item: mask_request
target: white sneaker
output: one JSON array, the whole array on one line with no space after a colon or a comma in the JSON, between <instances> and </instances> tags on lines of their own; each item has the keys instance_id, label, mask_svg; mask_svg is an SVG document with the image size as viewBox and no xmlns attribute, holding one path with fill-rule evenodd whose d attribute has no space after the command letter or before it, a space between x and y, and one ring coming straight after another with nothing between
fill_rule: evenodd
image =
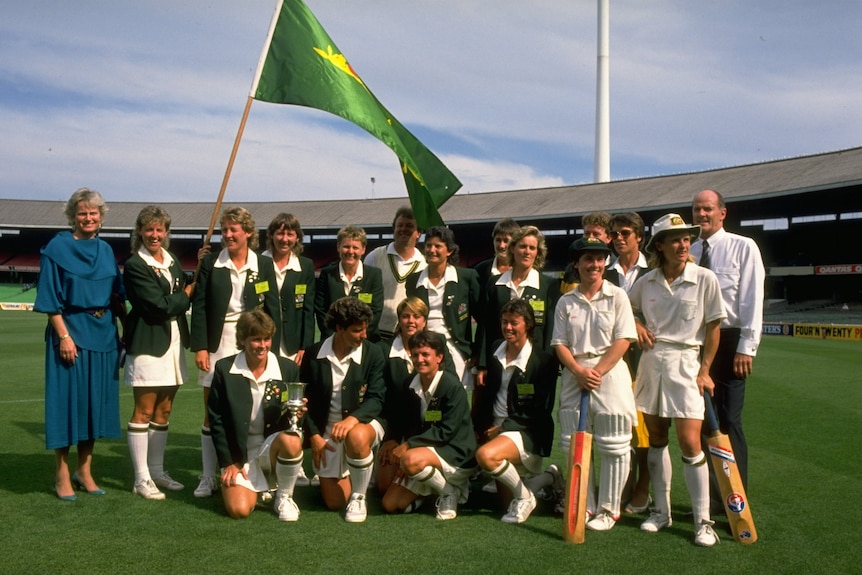
<instances>
[{"instance_id":1,"label":"white sneaker","mask_svg":"<svg viewBox=\"0 0 862 575\"><path fill-rule=\"evenodd\" d=\"M200 481L198 486L194 491L194 496L198 498L207 498L212 496L214 492L218 490L218 482L215 477L207 476L204 475L200 477Z\"/></svg>"},{"instance_id":2,"label":"white sneaker","mask_svg":"<svg viewBox=\"0 0 862 575\"><path fill-rule=\"evenodd\" d=\"M525 522L537 505L536 499L531 491L527 498L513 498L509 506L508 512L502 517L502 521L506 523L517 524Z\"/></svg>"},{"instance_id":3,"label":"white sneaker","mask_svg":"<svg viewBox=\"0 0 862 575\"><path fill-rule=\"evenodd\" d=\"M345 522L356 523L364 522L367 517L367 510L365 496L366 495L355 493L351 495L346 508L345 517Z\"/></svg>"},{"instance_id":4,"label":"white sneaker","mask_svg":"<svg viewBox=\"0 0 862 575\"><path fill-rule=\"evenodd\" d=\"M439 520L449 520L457 517L457 507L460 496L460 492L456 489L454 491L440 495L436 502L436 518Z\"/></svg>"},{"instance_id":5,"label":"white sneaker","mask_svg":"<svg viewBox=\"0 0 862 575\"><path fill-rule=\"evenodd\" d=\"M711 547L721 542L713 527L713 521L705 521L697 528L694 541L696 545L706 547Z\"/></svg>"},{"instance_id":6,"label":"white sneaker","mask_svg":"<svg viewBox=\"0 0 862 575\"><path fill-rule=\"evenodd\" d=\"M293 498L287 495L282 495L277 498L275 509L278 515L279 521L291 522L295 522L299 520L300 511L298 506L293 499Z\"/></svg>"},{"instance_id":7,"label":"white sneaker","mask_svg":"<svg viewBox=\"0 0 862 575\"><path fill-rule=\"evenodd\" d=\"M160 476L154 476L152 479L156 486L172 491L179 491L184 489L184 485L173 479L167 472L163 472Z\"/></svg>"},{"instance_id":8,"label":"white sneaker","mask_svg":"<svg viewBox=\"0 0 862 575\"><path fill-rule=\"evenodd\" d=\"M595 531L607 531L611 529L619 518L612 517L611 514L606 511L602 511L587 522L586 527Z\"/></svg>"},{"instance_id":9,"label":"white sneaker","mask_svg":"<svg viewBox=\"0 0 862 575\"><path fill-rule=\"evenodd\" d=\"M492 479L482 487L482 491L486 493L497 493L498 491L496 481Z\"/></svg>"},{"instance_id":10,"label":"white sneaker","mask_svg":"<svg viewBox=\"0 0 862 575\"><path fill-rule=\"evenodd\" d=\"M306 473L304 469L300 466L299 472L296 478L295 487L303 487L311 485L311 482Z\"/></svg>"},{"instance_id":11,"label":"white sneaker","mask_svg":"<svg viewBox=\"0 0 862 575\"><path fill-rule=\"evenodd\" d=\"M316 474L311 478L310 482L310 486L319 486L320 484L320 479L318 474Z\"/></svg>"},{"instance_id":12,"label":"white sneaker","mask_svg":"<svg viewBox=\"0 0 862 575\"><path fill-rule=\"evenodd\" d=\"M641 524L640 529L644 531L654 533L666 527L670 527L672 524L672 519L667 515L657 512L652 512L647 520L646 520Z\"/></svg>"},{"instance_id":13,"label":"white sneaker","mask_svg":"<svg viewBox=\"0 0 862 575\"><path fill-rule=\"evenodd\" d=\"M151 480L141 480L135 483L133 490L134 493L150 500L165 500L165 494L158 489L153 481Z\"/></svg>"}]
</instances>

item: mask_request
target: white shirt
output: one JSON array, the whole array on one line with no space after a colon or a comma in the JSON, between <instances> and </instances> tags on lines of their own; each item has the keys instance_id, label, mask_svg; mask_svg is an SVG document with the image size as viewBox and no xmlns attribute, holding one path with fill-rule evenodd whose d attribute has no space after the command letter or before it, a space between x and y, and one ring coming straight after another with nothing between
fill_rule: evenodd
<instances>
[{"instance_id":1,"label":"white shirt","mask_svg":"<svg viewBox=\"0 0 862 575\"><path fill-rule=\"evenodd\" d=\"M444 296L447 282L458 283L458 275L456 270L452 265L447 265L445 269L444 274L436 286L429 280L427 268L422 271L417 281L417 287L422 286L428 290L428 295L429 313L427 323L427 329L443 335L448 338L451 338L449 332L445 324L443 311L444 303Z\"/></svg>"},{"instance_id":2,"label":"white shirt","mask_svg":"<svg viewBox=\"0 0 862 575\"><path fill-rule=\"evenodd\" d=\"M405 348L404 343L403 336L400 334L393 338L389 354L389 358L397 358L403 360L406 365L408 374L412 374L414 370L412 358Z\"/></svg>"},{"instance_id":3,"label":"white shirt","mask_svg":"<svg viewBox=\"0 0 862 575\"><path fill-rule=\"evenodd\" d=\"M551 345L562 345L568 348L576 359L580 356L589 355L594 357L603 355L617 339L637 340L637 333L631 307L626 292L608 281L603 281L600 289L590 300L577 288L571 290L562 296L556 304Z\"/></svg>"},{"instance_id":4,"label":"white shirt","mask_svg":"<svg viewBox=\"0 0 862 575\"><path fill-rule=\"evenodd\" d=\"M500 285L508 287L511 295L511 299L521 298L525 287L531 287L538 290L540 286L540 273L535 268L531 268L526 278L516 287L512 279L512 269L510 268L499 277L494 285Z\"/></svg>"},{"instance_id":5,"label":"white shirt","mask_svg":"<svg viewBox=\"0 0 862 575\"><path fill-rule=\"evenodd\" d=\"M619 275L620 287L628 293L630 291L638 273L638 268L649 268L648 263L646 258L643 253L639 252L637 262L629 268L628 271L624 271L617 258L608 269L613 269L617 271Z\"/></svg>"},{"instance_id":6,"label":"white shirt","mask_svg":"<svg viewBox=\"0 0 862 575\"><path fill-rule=\"evenodd\" d=\"M286 276L288 271L294 271L298 273L302 271L299 259L295 254L291 254L286 265L282 269L276 264L274 264L276 279L277 281L278 291L280 294ZM270 250L266 250L261 254L273 258L272 252Z\"/></svg>"},{"instance_id":7,"label":"white shirt","mask_svg":"<svg viewBox=\"0 0 862 575\"><path fill-rule=\"evenodd\" d=\"M327 359L331 365L332 388L332 394L330 400L328 419L328 423L332 424L342 420L342 385L349 369L352 361L361 366L362 354L362 347L360 346L355 348L340 361L336 355L333 348L333 342L334 336L328 336L321 345L317 357L319 359Z\"/></svg>"},{"instance_id":8,"label":"white shirt","mask_svg":"<svg viewBox=\"0 0 862 575\"><path fill-rule=\"evenodd\" d=\"M634 313L640 312L646 317L646 327L657 337L655 341L693 347L701 346L704 342L706 323L726 318L718 281L714 273L689 262L685 266L681 275L668 284L661 268L653 269L635 283L629 295Z\"/></svg>"},{"instance_id":9,"label":"white shirt","mask_svg":"<svg viewBox=\"0 0 862 575\"><path fill-rule=\"evenodd\" d=\"M423 391L421 382L420 375L416 374L413 378L409 387L420 399L420 420L424 420L426 412L428 408L430 398L432 398L436 392L439 382L443 374L443 370L438 370L427 391Z\"/></svg>"},{"instance_id":10,"label":"white shirt","mask_svg":"<svg viewBox=\"0 0 862 575\"><path fill-rule=\"evenodd\" d=\"M341 262L338 265L339 276L342 282L344 290L344 295L347 296L351 294L352 287L355 282L362 280L364 272L363 261L358 261L356 271L352 278L348 278Z\"/></svg>"},{"instance_id":11,"label":"white shirt","mask_svg":"<svg viewBox=\"0 0 862 575\"><path fill-rule=\"evenodd\" d=\"M249 249L245 265L241 268L237 269L234 263L230 258L227 248L223 248L219 254L214 266L216 268L227 268L230 273L232 290L226 313L225 321L230 322L236 322L243 311L243 303L242 296L245 282L256 283L259 272L258 255L253 251Z\"/></svg>"},{"instance_id":12,"label":"white shirt","mask_svg":"<svg viewBox=\"0 0 862 575\"><path fill-rule=\"evenodd\" d=\"M527 365L533 349L531 341L528 338L525 344L518 354L511 362L507 362L506 357L507 342L503 341L494 353L494 357L501 364L502 368L501 384L496 397L493 412L495 419L508 417L508 387L516 368L526 373Z\"/></svg>"},{"instance_id":13,"label":"white shirt","mask_svg":"<svg viewBox=\"0 0 862 575\"><path fill-rule=\"evenodd\" d=\"M718 278L727 316L721 323L721 328L739 328L742 332L736 352L755 357L761 339L762 331L764 292L765 271L760 251L753 239L728 232L723 227L706 240L710 247L709 252L710 268ZM692 244L690 252L696 261L700 260L703 246L702 239Z\"/></svg>"},{"instance_id":14,"label":"white shirt","mask_svg":"<svg viewBox=\"0 0 862 575\"><path fill-rule=\"evenodd\" d=\"M244 353L240 352L236 357L228 373L241 375L249 382L252 398L252 405L249 429L249 435L260 435L264 434L265 424L262 406L264 391L267 382L271 380L283 380L277 357L270 351L267 356L267 365L261 376L256 378L249 367Z\"/></svg>"}]
</instances>

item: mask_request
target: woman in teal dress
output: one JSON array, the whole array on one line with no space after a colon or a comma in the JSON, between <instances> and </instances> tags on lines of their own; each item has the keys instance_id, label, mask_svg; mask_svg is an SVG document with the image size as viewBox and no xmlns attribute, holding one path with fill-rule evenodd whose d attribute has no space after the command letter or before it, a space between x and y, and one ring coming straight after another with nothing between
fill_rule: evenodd
<instances>
[{"instance_id":1,"label":"woman in teal dress","mask_svg":"<svg viewBox=\"0 0 862 575\"><path fill-rule=\"evenodd\" d=\"M107 207L100 193L82 187L74 193L66 204L65 213L73 230L58 233L42 250L37 294L34 310L48 315L49 322L46 331L46 399L45 403L46 447L55 451L56 464L55 491L60 500L75 500L73 485L95 495L103 494L91 475L91 462L95 440L99 438L120 438L118 358L118 334L115 320L125 298L121 275L110 246L97 237ZM76 471L70 475L68 457L71 445L76 445L78 455Z\"/></svg>"}]
</instances>

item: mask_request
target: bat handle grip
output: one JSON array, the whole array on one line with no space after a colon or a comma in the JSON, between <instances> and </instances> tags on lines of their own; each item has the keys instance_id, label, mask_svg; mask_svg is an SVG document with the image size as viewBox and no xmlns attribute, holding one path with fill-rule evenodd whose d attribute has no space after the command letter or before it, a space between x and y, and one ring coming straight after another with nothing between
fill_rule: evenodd
<instances>
[{"instance_id":1,"label":"bat handle grip","mask_svg":"<svg viewBox=\"0 0 862 575\"><path fill-rule=\"evenodd\" d=\"M587 427L590 391L582 389L580 399L579 418L577 432L585 432Z\"/></svg>"},{"instance_id":2,"label":"bat handle grip","mask_svg":"<svg viewBox=\"0 0 862 575\"><path fill-rule=\"evenodd\" d=\"M705 407L705 422L710 433L715 432L719 430L719 426L711 398L705 391L704 395Z\"/></svg>"}]
</instances>

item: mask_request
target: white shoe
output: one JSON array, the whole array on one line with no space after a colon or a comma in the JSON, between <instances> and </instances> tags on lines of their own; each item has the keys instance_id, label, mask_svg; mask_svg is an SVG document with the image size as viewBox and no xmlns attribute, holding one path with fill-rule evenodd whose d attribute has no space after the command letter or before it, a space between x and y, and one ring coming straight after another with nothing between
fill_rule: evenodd
<instances>
[{"instance_id":1,"label":"white shoe","mask_svg":"<svg viewBox=\"0 0 862 575\"><path fill-rule=\"evenodd\" d=\"M525 522L537 505L536 497L530 491L527 498L514 498L511 502L507 513L502 517L502 521L506 523L517 524Z\"/></svg>"},{"instance_id":2,"label":"white shoe","mask_svg":"<svg viewBox=\"0 0 862 575\"><path fill-rule=\"evenodd\" d=\"M316 474L311 478L310 482L310 486L319 486L320 484L320 479L318 474Z\"/></svg>"},{"instance_id":3,"label":"white shoe","mask_svg":"<svg viewBox=\"0 0 862 575\"><path fill-rule=\"evenodd\" d=\"M165 500L165 494L158 489L153 481L151 480L141 480L135 483L133 490L134 493L150 500Z\"/></svg>"},{"instance_id":4,"label":"white shoe","mask_svg":"<svg viewBox=\"0 0 862 575\"><path fill-rule=\"evenodd\" d=\"M311 482L306 473L302 467L300 467L299 472L296 478L295 487L303 487L311 485Z\"/></svg>"},{"instance_id":5,"label":"white shoe","mask_svg":"<svg viewBox=\"0 0 862 575\"><path fill-rule=\"evenodd\" d=\"M667 515L657 512L652 512L647 520L646 520L641 524L640 529L643 531L654 533L666 527L670 527L672 524L672 519Z\"/></svg>"},{"instance_id":6,"label":"white shoe","mask_svg":"<svg viewBox=\"0 0 862 575\"><path fill-rule=\"evenodd\" d=\"M713 527L713 521L705 521L697 528L694 541L696 545L706 547L711 547L721 542Z\"/></svg>"},{"instance_id":7,"label":"white shoe","mask_svg":"<svg viewBox=\"0 0 862 575\"><path fill-rule=\"evenodd\" d=\"M212 496L214 492L218 490L218 482L215 477L207 476L204 475L200 477L200 481L198 486L194 491L194 496L198 498L207 498Z\"/></svg>"},{"instance_id":8,"label":"white shoe","mask_svg":"<svg viewBox=\"0 0 862 575\"><path fill-rule=\"evenodd\" d=\"M364 522L367 517L367 509L365 497L363 494L353 493L350 497L346 508L345 517L345 522L356 523Z\"/></svg>"},{"instance_id":9,"label":"white shoe","mask_svg":"<svg viewBox=\"0 0 862 575\"><path fill-rule=\"evenodd\" d=\"M460 496L460 492L456 489L454 491L440 495L436 502L436 518L439 520L449 520L457 517L457 507Z\"/></svg>"},{"instance_id":10,"label":"white shoe","mask_svg":"<svg viewBox=\"0 0 862 575\"><path fill-rule=\"evenodd\" d=\"M482 491L486 493L497 493L498 491L496 481L492 479L482 487Z\"/></svg>"},{"instance_id":11,"label":"white shoe","mask_svg":"<svg viewBox=\"0 0 862 575\"><path fill-rule=\"evenodd\" d=\"M179 491L184 489L184 485L173 479L167 472L163 472L160 476L154 476L152 479L156 486L172 491Z\"/></svg>"},{"instance_id":12,"label":"white shoe","mask_svg":"<svg viewBox=\"0 0 862 575\"><path fill-rule=\"evenodd\" d=\"M300 511L298 506L293 499L293 498L287 495L278 496L275 508L280 521L291 522L295 522L299 520Z\"/></svg>"},{"instance_id":13,"label":"white shoe","mask_svg":"<svg viewBox=\"0 0 862 575\"><path fill-rule=\"evenodd\" d=\"M612 517L607 511L602 511L596 515L590 520L587 522L586 527L595 531L607 531L611 529L619 518Z\"/></svg>"}]
</instances>

